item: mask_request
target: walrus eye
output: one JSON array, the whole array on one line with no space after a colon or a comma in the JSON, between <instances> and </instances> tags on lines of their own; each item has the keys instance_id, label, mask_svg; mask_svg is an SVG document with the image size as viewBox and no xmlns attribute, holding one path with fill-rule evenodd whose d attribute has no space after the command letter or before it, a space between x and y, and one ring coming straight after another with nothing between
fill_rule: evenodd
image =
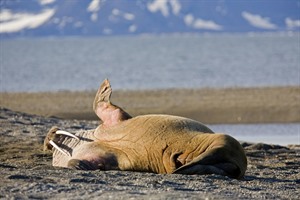
<instances>
[{"instance_id":1,"label":"walrus eye","mask_svg":"<svg viewBox=\"0 0 300 200\"><path fill-rule=\"evenodd\" d=\"M59 130L54 133L57 134L69 136L76 139L76 140L80 140L77 136L73 134L66 131Z\"/></svg>"},{"instance_id":2,"label":"walrus eye","mask_svg":"<svg viewBox=\"0 0 300 200\"><path fill-rule=\"evenodd\" d=\"M71 157L70 153L65 151L62 149L56 144L51 140L48 142L55 148L63 154L67 156Z\"/></svg>"}]
</instances>

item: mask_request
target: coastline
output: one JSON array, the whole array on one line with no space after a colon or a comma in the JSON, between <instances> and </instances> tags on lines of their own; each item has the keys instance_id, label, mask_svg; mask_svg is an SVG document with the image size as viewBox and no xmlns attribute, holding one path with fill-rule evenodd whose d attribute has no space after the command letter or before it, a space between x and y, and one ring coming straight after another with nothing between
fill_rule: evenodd
<instances>
[{"instance_id":1,"label":"coastline","mask_svg":"<svg viewBox=\"0 0 300 200\"><path fill-rule=\"evenodd\" d=\"M249 88L199 89L172 89L150 90L141 90L133 91L117 90L112 93L112 102L121 107L133 116L145 114L168 114L181 116L191 118L206 123L211 124L268 123L295 123L300 122L300 88L295 86L289 86L285 87L271 87ZM94 120L98 119L92 109L92 105L96 91L81 91L77 92L65 91L51 92L28 93L22 92L16 93L0 92L0 106L16 111L39 115L47 117L51 116L63 119Z\"/></svg>"}]
</instances>

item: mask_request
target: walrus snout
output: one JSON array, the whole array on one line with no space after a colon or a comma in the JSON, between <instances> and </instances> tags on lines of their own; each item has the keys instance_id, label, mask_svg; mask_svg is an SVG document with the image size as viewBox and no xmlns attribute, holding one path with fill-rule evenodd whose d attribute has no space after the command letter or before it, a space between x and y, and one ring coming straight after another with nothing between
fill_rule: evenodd
<instances>
[{"instance_id":1,"label":"walrus snout","mask_svg":"<svg viewBox=\"0 0 300 200\"><path fill-rule=\"evenodd\" d=\"M60 130L57 128L59 127L54 126L56 127L52 127L48 132L44 140L43 150L45 151L48 150L52 150L53 146L50 143L50 141L53 141L55 137L56 133L55 135L56 131Z\"/></svg>"},{"instance_id":2,"label":"walrus snout","mask_svg":"<svg viewBox=\"0 0 300 200\"><path fill-rule=\"evenodd\" d=\"M46 139L45 137L43 149L44 151L48 150L52 150L54 148L61 152L62 153L67 156L71 156L68 151L63 150L58 144L61 144L65 138L65 137L69 137L73 138L77 140L80 140L77 136L73 134L66 131L63 131L61 130L57 127L52 127L47 134Z\"/></svg>"}]
</instances>

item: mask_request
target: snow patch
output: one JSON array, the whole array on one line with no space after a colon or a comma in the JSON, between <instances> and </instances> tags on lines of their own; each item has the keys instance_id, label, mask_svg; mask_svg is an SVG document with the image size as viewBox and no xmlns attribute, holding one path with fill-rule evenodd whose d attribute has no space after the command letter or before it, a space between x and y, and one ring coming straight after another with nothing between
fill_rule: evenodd
<instances>
[{"instance_id":1,"label":"snow patch","mask_svg":"<svg viewBox=\"0 0 300 200\"><path fill-rule=\"evenodd\" d=\"M285 21L285 23L288 29L292 29L299 28L300 26L300 20L293 20L290 18L286 18Z\"/></svg>"},{"instance_id":2,"label":"snow patch","mask_svg":"<svg viewBox=\"0 0 300 200\"><path fill-rule=\"evenodd\" d=\"M27 29L32 29L36 28L40 26L46 22L54 15L56 10L54 9L47 9L38 14L22 13L13 13L9 10L6 9L0 12L0 33L7 33L18 32L24 29L29 28Z\"/></svg>"},{"instance_id":3,"label":"snow patch","mask_svg":"<svg viewBox=\"0 0 300 200\"><path fill-rule=\"evenodd\" d=\"M159 11L163 14L162 15L166 17L169 16L169 12L167 4L168 0L157 0L153 1L154 2L148 4L147 7L149 11L154 13Z\"/></svg>"},{"instance_id":4,"label":"snow patch","mask_svg":"<svg viewBox=\"0 0 300 200\"><path fill-rule=\"evenodd\" d=\"M79 21L78 21L74 23L74 27L77 28L83 27L83 22Z\"/></svg>"},{"instance_id":5,"label":"snow patch","mask_svg":"<svg viewBox=\"0 0 300 200\"><path fill-rule=\"evenodd\" d=\"M56 0L39 0L40 5L46 5L54 3Z\"/></svg>"},{"instance_id":6,"label":"snow patch","mask_svg":"<svg viewBox=\"0 0 300 200\"><path fill-rule=\"evenodd\" d=\"M215 30L217 31L222 30L222 26L221 26L217 24L213 21L208 20L204 20L199 18L195 20L193 26L196 29L200 29Z\"/></svg>"},{"instance_id":7,"label":"snow patch","mask_svg":"<svg viewBox=\"0 0 300 200\"><path fill-rule=\"evenodd\" d=\"M184 17L184 21L187 26L192 26L194 21L194 18L192 14L189 14Z\"/></svg>"},{"instance_id":8,"label":"snow patch","mask_svg":"<svg viewBox=\"0 0 300 200\"><path fill-rule=\"evenodd\" d=\"M136 32L137 28L137 25L133 24L134 25L129 26L128 30L131 34L132 33Z\"/></svg>"},{"instance_id":9,"label":"snow patch","mask_svg":"<svg viewBox=\"0 0 300 200\"><path fill-rule=\"evenodd\" d=\"M17 15L12 14L10 10L6 9L3 9L0 13L0 22L11 20L18 17L17 16Z\"/></svg>"},{"instance_id":10,"label":"snow patch","mask_svg":"<svg viewBox=\"0 0 300 200\"><path fill-rule=\"evenodd\" d=\"M172 8L172 11L174 15L178 15L180 13L181 7L181 6L178 0L170 0L170 4Z\"/></svg>"},{"instance_id":11,"label":"snow patch","mask_svg":"<svg viewBox=\"0 0 300 200\"><path fill-rule=\"evenodd\" d=\"M216 31L222 30L222 26L220 25L219 25L213 21L209 20L204 20L200 18L195 19L193 15L192 14L188 14L184 17L184 21L187 26L197 29L215 30Z\"/></svg>"},{"instance_id":12,"label":"snow patch","mask_svg":"<svg viewBox=\"0 0 300 200\"><path fill-rule=\"evenodd\" d=\"M223 16L227 15L227 11L228 12L225 6L219 5L218 5L215 10Z\"/></svg>"},{"instance_id":13,"label":"snow patch","mask_svg":"<svg viewBox=\"0 0 300 200\"><path fill-rule=\"evenodd\" d=\"M87 9L87 11L92 12L98 12L100 9L100 0L92 0Z\"/></svg>"},{"instance_id":14,"label":"snow patch","mask_svg":"<svg viewBox=\"0 0 300 200\"><path fill-rule=\"evenodd\" d=\"M277 27L276 25L271 23L269 18L265 18L259 15L254 14L244 11L242 12L242 16L247 22L248 20L248 23L257 28L266 29L276 29Z\"/></svg>"},{"instance_id":15,"label":"snow patch","mask_svg":"<svg viewBox=\"0 0 300 200\"><path fill-rule=\"evenodd\" d=\"M117 16L121 14L119 13L121 13L119 9L113 9L112 12L112 14Z\"/></svg>"},{"instance_id":16,"label":"snow patch","mask_svg":"<svg viewBox=\"0 0 300 200\"><path fill-rule=\"evenodd\" d=\"M100 6L101 2L100 0L92 0L87 9L87 11L92 13L90 17L91 21L96 22L98 19L98 11L100 10Z\"/></svg>"},{"instance_id":17,"label":"snow patch","mask_svg":"<svg viewBox=\"0 0 300 200\"><path fill-rule=\"evenodd\" d=\"M123 15L124 19L129 20L130 21L135 19L135 15L130 13L124 13Z\"/></svg>"},{"instance_id":18,"label":"snow patch","mask_svg":"<svg viewBox=\"0 0 300 200\"><path fill-rule=\"evenodd\" d=\"M169 7L171 7L172 12L174 15L178 15L179 14L181 9L181 5L178 0L155 0L151 3L148 3L147 6L148 10L153 13L157 12L161 12L163 16L168 17L169 15Z\"/></svg>"},{"instance_id":19,"label":"snow patch","mask_svg":"<svg viewBox=\"0 0 300 200\"><path fill-rule=\"evenodd\" d=\"M98 20L98 14L96 13L92 13L90 17L91 21L95 22L96 21Z\"/></svg>"},{"instance_id":20,"label":"snow patch","mask_svg":"<svg viewBox=\"0 0 300 200\"><path fill-rule=\"evenodd\" d=\"M73 23L73 21L74 21L72 17L64 16L60 19L56 18L52 20L54 22L52 23L58 24L59 29L62 30L65 26L66 28L67 24Z\"/></svg>"},{"instance_id":21,"label":"snow patch","mask_svg":"<svg viewBox=\"0 0 300 200\"><path fill-rule=\"evenodd\" d=\"M108 28L104 28L102 32L104 32L102 33L108 35L112 34L112 29Z\"/></svg>"},{"instance_id":22,"label":"snow patch","mask_svg":"<svg viewBox=\"0 0 300 200\"><path fill-rule=\"evenodd\" d=\"M118 17L117 19L118 16L122 17L126 20L131 21L135 19L135 15L131 13L127 13L122 11L118 9L114 9L112 10L112 14L113 15L109 16L109 20L112 21L118 21Z\"/></svg>"}]
</instances>

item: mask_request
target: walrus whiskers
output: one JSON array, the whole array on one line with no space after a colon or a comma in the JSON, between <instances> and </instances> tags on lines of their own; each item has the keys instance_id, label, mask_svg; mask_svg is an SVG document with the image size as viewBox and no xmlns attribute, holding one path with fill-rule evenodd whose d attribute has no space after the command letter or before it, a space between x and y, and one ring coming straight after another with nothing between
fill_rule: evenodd
<instances>
[{"instance_id":1,"label":"walrus whiskers","mask_svg":"<svg viewBox=\"0 0 300 200\"><path fill-rule=\"evenodd\" d=\"M76 140L80 140L77 136L73 134L66 131L60 130L56 131L55 134L57 134L69 136L76 139Z\"/></svg>"},{"instance_id":2,"label":"walrus whiskers","mask_svg":"<svg viewBox=\"0 0 300 200\"><path fill-rule=\"evenodd\" d=\"M70 153L68 152L63 151L60 147L51 140L48 142L55 148L63 154L67 156L71 157Z\"/></svg>"}]
</instances>

